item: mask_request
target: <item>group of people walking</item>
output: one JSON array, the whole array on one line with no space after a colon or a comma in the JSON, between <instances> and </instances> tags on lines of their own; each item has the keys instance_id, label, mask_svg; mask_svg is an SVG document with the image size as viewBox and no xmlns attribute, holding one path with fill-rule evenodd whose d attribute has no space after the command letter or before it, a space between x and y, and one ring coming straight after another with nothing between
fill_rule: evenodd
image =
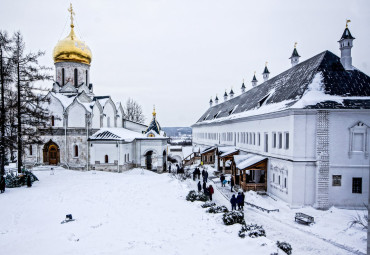
<instances>
[{"instance_id":1,"label":"group of people walking","mask_svg":"<svg viewBox=\"0 0 370 255\"><path fill-rule=\"evenodd\" d=\"M203 187L203 193L209 197L210 201L212 201L212 195L214 194L214 190L212 185L207 186L206 181L205 183L204 181L202 186L200 181L199 180L197 186L198 188L198 192L202 192L201 191Z\"/></svg>"},{"instance_id":2,"label":"group of people walking","mask_svg":"<svg viewBox=\"0 0 370 255\"><path fill-rule=\"evenodd\" d=\"M236 198L234 193L231 198L230 201L232 208L232 210L236 210L236 205L238 205L238 210L243 210L244 208L244 204L245 196L243 192L238 192L238 194Z\"/></svg>"}]
</instances>

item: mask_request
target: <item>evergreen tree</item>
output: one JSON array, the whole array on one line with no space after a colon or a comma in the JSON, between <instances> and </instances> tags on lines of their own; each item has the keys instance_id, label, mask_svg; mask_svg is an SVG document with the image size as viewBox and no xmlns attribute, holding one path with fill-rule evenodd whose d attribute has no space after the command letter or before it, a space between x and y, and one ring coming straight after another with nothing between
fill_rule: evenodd
<instances>
[{"instance_id":1,"label":"evergreen tree","mask_svg":"<svg viewBox=\"0 0 370 255\"><path fill-rule=\"evenodd\" d=\"M17 152L18 172L21 172L22 162L22 157L25 145L32 144L41 144L42 141L39 133L37 127L46 127L49 120L49 112L44 106L48 100L41 94L44 90L33 86L34 82L42 80L50 80L52 77L47 71L51 69L44 66L40 66L38 62L39 57L43 56L46 53L39 51L36 53L31 53L25 54L25 44L22 36L20 32L16 32L13 37L12 63L14 70L14 83L17 93L16 100L16 104L11 107L16 109L17 134L17 140L16 142Z\"/></svg>"},{"instance_id":2,"label":"evergreen tree","mask_svg":"<svg viewBox=\"0 0 370 255\"><path fill-rule=\"evenodd\" d=\"M0 31L0 80L1 90L0 95L1 99L0 114L0 131L1 135L0 142L0 175L3 176L5 172L5 165L7 148L9 144L8 140L6 140L6 106L5 108L6 102L5 103L6 95L6 87L11 81L12 62L9 56L11 51L12 51L11 38L9 38L6 31Z\"/></svg>"}]
</instances>

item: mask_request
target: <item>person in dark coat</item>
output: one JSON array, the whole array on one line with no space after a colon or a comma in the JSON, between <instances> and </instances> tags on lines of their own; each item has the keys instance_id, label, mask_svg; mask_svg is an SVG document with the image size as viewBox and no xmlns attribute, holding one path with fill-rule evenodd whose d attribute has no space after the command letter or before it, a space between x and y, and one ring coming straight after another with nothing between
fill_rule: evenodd
<instances>
[{"instance_id":1,"label":"person in dark coat","mask_svg":"<svg viewBox=\"0 0 370 255\"><path fill-rule=\"evenodd\" d=\"M234 182L234 180L232 176L231 176L230 180L231 192L233 192Z\"/></svg>"},{"instance_id":2,"label":"person in dark coat","mask_svg":"<svg viewBox=\"0 0 370 255\"><path fill-rule=\"evenodd\" d=\"M239 210L243 209L242 208L243 199L241 193L242 192L238 192L237 198L235 199L237 199L238 209Z\"/></svg>"},{"instance_id":3,"label":"person in dark coat","mask_svg":"<svg viewBox=\"0 0 370 255\"><path fill-rule=\"evenodd\" d=\"M241 192L242 200L241 209L244 210L244 206L245 198L244 192Z\"/></svg>"},{"instance_id":4,"label":"person in dark coat","mask_svg":"<svg viewBox=\"0 0 370 255\"><path fill-rule=\"evenodd\" d=\"M30 175L27 176L27 182L26 180L27 186L28 187L32 187L32 184Z\"/></svg>"},{"instance_id":5,"label":"person in dark coat","mask_svg":"<svg viewBox=\"0 0 370 255\"><path fill-rule=\"evenodd\" d=\"M5 191L5 185L6 187L5 182L5 177L1 176L0 177L0 189L1 193L4 193Z\"/></svg>"},{"instance_id":6,"label":"person in dark coat","mask_svg":"<svg viewBox=\"0 0 370 255\"><path fill-rule=\"evenodd\" d=\"M193 181L195 181L196 177L196 169L194 169L193 174Z\"/></svg>"},{"instance_id":7,"label":"person in dark coat","mask_svg":"<svg viewBox=\"0 0 370 255\"><path fill-rule=\"evenodd\" d=\"M200 181L200 175L201 173L199 168L197 168L198 181L199 179Z\"/></svg>"},{"instance_id":8,"label":"person in dark coat","mask_svg":"<svg viewBox=\"0 0 370 255\"><path fill-rule=\"evenodd\" d=\"M212 196L214 192L214 190L212 186L213 185L209 185L208 189L208 193L210 200L211 202L212 200Z\"/></svg>"},{"instance_id":9,"label":"person in dark coat","mask_svg":"<svg viewBox=\"0 0 370 255\"><path fill-rule=\"evenodd\" d=\"M206 193L207 187L206 182L203 182L203 189L204 193Z\"/></svg>"},{"instance_id":10,"label":"person in dark coat","mask_svg":"<svg viewBox=\"0 0 370 255\"><path fill-rule=\"evenodd\" d=\"M208 177L208 173L206 169L204 175L205 182L207 182Z\"/></svg>"},{"instance_id":11,"label":"person in dark coat","mask_svg":"<svg viewBox=\"0 0 370 255\"><path fill-rule=\"evenodd\" d=\"M236 206L237 200L234 194L233 193L231 200L230 198L231 207L232 205L232 210L234 210L235 209L236 211Z\"/></svg>"},{"instance_id":12,"label":"person in dark coat","mask_svg":"<svg viewBox=\"0 0 370 255\"><path fill-rule=\"evenodd\" d=\"M176 164L177 170L177 174L179 174L180 168L178 164Z\"/></svg>"},{"instance_id":13,"label":"person in dark coat","mask_svg":"<svg viewBox=\"0 0 370 255\"><path fill-rule=\"evenodd\" d=\"M224 186L225 188L225 181L224 183L225 179L225 176L222 174L221 173L220 180L223 188Z\"/></svg>"},{"instance_id":14,"label":"person in dark coat","mask_svg":"<svg viewBox=\"0 0 370 255\"><path fill-rule=\"evenodd\" d=\"M204 180L204 178L205 170L203 168L202 172L202 176Z\"/></svg>"},{"instance_id":15,"label":"person in dark coat","mask_svg":"<svg viewBox=\"0 0 370 255\"><path fill-rule=\"evenodd\" d=\"M199 180L197 186L198 188L198 192L200 192L202 188L202 186Z\"/></svg>"},{"instance_id":16,"label":"person in dark coat","mask_svg":"<svg viewBox=\"0 0 370 255\"><path fill-rule=\"evenodd\" d=\"M169 164L169 173L171 173L171 164Z\"/></svg>"}]
</instances>

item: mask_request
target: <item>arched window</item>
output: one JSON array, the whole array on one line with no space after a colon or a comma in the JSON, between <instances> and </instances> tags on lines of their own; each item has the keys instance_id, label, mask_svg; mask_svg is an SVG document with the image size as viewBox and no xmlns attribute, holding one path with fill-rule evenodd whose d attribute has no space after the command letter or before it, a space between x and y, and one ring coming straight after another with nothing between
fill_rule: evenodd
<instances>
[{"instance_id":1,"label":"arched window","mask_svg":"<svg viewBox=\"0 0 370 255\"><path fill-rule=\"evenodd\" d=\"M86 86L88 86L88 70L86 70Z\"/></svg>"},{"instance_id":2,"label":"arched window","mask_svg":"<svg viewBox=\"0 0 370 255\"><path fill-rule=\"evenodd\" d=\"M30 145L29 150L29 154L31 157L33 153L32 149L32 145Z\"/></svg>"},{"instance_id":3,"label":"arched window","mask_svg":"<svg viewBox=\"0 0 370 255\"><path fill-rule=\"evenodd\" d=\"M105 155L105 163L108 163L108 155Z\"/></svg>"},{"instance_id":4,"label":"arched window","mask_svg":"<svg viewBox=\"0 0 370 255\"><path fill-rule=\"evenodd\" d=\"M52 114L51 119L51 126L54 126L55 124L54 119L55 121L55 118Z\"/></svg>"},{"instance_id":5,"label":"arched window","mask_svg":"<svg viewBox=\"0 0 370 255\"><path fill-rule=\"evenodd\" d=\"M129 154L127 154L127 161L129 161Z\"/></svg>"},{"instance_id":6,"label":"arched window","mask_svg":"<svg viewBox=\"0 0 370 255\"><path fill-rule=\"evenodd\" d=\"M76 67L74 70L74 84L77 88L78 84L78 71Z\"/></svg>"},{"instance_id":7,"label":"arched window","mask_svg":"<svg viewBox=\"0 0 370 255\"><path fill-rule=\"evenodd\" d=\"M74 157L78 157L79 156L78 147L77 145L74 145Z\"/></svg>"},{"instance_id":8,"label":"arched window","mask_svg":"<svg viewBox=\"0 0 370 255\"><path fill-rule=\"evenodd\" d=\"M110 117L107 117L107 127L110 127Z\"/></svg>"},{"instance_id":9,"label":"arched window","mask_svg":"<svg viewBox=\"0 0 370 255\"><path fill-rule=\"evenodd\" d=\"M65 70L66 69L62 68L62 83L63 87L65 83Z\"/></svg>"},{"instance_id":10,"label":"arched window","mask_svg":"<svg viewBox=\"0 0 370 255\"><path fill-rule=\"evenodd\" d=\"M124 156L124 161L127 162L126 153Z\"/></svg>"}]
</instances>

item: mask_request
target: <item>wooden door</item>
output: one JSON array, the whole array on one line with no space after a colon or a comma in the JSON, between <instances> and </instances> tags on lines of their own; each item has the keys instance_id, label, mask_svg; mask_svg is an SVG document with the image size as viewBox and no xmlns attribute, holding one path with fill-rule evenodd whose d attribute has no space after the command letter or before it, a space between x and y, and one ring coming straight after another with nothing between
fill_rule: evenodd
<instances>
[{"instance_id":1,"label":"wooden door","mask_svg":"<svg viewBox=\"0 0 370 255\"><path fill-rule=\"evenodd\" d=\"M48 152L49 160L49 164L52 165L56 165L58 162L58 156L57 158L58 151L55 145L51 145L49 148Z\"/></svg>"}]
</instances>

